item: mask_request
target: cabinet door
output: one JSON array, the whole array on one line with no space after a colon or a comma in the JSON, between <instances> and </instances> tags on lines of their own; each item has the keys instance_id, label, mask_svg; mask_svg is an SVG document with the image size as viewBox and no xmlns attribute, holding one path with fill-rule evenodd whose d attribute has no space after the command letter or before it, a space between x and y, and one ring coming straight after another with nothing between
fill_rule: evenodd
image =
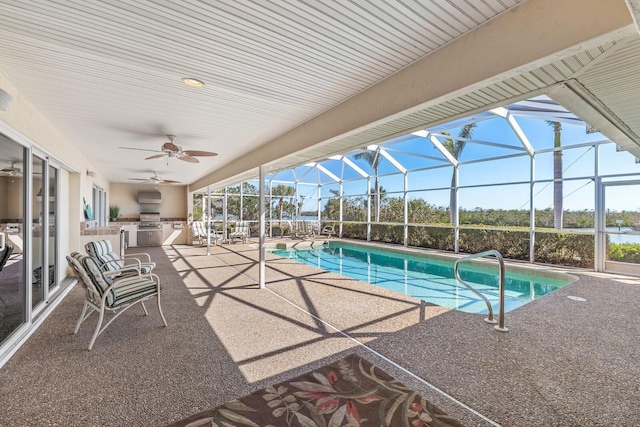
<instances>
[{"instance_id":1,"label":"cabinet door","mask_svg":"<svg viewBox=\"0 0 640 427\"><path fill-rule=\"evenodd\" d=\"M150 233L149 231L139 230L137 233L137 242L138 246L148 246L150 243Z\"/></svg>"}]
</instances>

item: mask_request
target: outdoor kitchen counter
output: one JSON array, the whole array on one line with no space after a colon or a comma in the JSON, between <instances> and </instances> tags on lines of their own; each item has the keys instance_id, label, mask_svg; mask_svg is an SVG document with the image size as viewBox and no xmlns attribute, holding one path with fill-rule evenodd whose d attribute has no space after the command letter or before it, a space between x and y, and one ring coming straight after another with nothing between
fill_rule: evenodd
<instances>
[{"instance_id":1,"label":"outdoor kitchen counter","mask_svg":"<svg viewBox=\"0 0 640 427\"><path fill-rule=\"evenodd\" d=\"M160 225L161 223L162 235L162 245L179 244L185 244L187 240L186 231L187 227L187 223L185 219L161 218ZM119 229L121 228L125 230L126 236L127 247L134 247L138 246L138 240L137 232L144 228L139 227L140 222L138 218L118 218L119 220L110 222L111 226L115 226Z\"/></svg>"},{"instance_id":2,"label":"outdoor kitchen counter","mask_svg":"<svg viewBox=\"0 0 640 427\"><path fill-rule=\"evenodd\" d=\"M120 240L120 231L122 227L118 225L111 225L107 226L86 228L84 221L81 225L80 239L81 247L84 248L87 243L91 241L102 240L110 240L114 248L118 248Z\"/></svg>"},{"instance_id":3,"label":"outdoor kitchen counter","mask_svg":"<svg viewBox=\"0 0 640 427\"><path fill-rule=\"evenodd\" d=\"M99 235L115 235L119 234L121 227L120 225L112 225L100 227L96 227L86 228L83 223L81 226L81 236L86 236L90 235L94 236Z\"/></svg>"}]
</instances>

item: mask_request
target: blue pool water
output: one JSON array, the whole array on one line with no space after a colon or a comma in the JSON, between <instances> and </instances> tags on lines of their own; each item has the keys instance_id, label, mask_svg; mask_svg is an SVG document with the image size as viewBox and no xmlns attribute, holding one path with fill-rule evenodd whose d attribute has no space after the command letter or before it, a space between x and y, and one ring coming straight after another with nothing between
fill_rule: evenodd
<instances>
[{"instance_id":1,"label":"blue pool water","mask_svg":"<svg viewBox=\"0 0 640 427\"><path fill-rule=\"evenodd\" d=\"M469 290L455 280L453 270L454 259L424 255L415 255L339 242L333 242L320 248L294 249L279 249L270 251L277 255L417 298L441 306L472 313L487 313L486 304ZM505 279L505 312L512 310L574 281L574 277L566 274L542 275L507 271ZM494 312L498 312L498 267L496 261L485 267L461 264L459 268L461 277L488 298L492 305Z\"/></svg>"}]
</instances>

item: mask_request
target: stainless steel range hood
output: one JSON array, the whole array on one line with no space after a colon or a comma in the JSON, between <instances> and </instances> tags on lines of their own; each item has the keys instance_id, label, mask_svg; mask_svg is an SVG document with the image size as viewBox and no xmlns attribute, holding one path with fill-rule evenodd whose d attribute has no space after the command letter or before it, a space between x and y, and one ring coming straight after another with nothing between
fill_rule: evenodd
<instances>
[{"instance_id":1,"label":"stainless steel range hood","mask_svg":"<svg viewBox=\"0 0 640 427\"><path fill-rule=\"evenodd\" d=\"M161 204L161 193L158 191L140 191L138 194L138 204Z\"/></svg>"}]
</instances>

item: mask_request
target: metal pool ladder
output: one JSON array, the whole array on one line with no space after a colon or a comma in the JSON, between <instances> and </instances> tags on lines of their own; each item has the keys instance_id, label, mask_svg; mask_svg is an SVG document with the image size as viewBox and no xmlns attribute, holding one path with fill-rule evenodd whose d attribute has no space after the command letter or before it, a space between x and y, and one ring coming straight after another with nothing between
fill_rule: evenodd
<instances>
[{"instance_id":1,"label":"metal pool ladder","mask_svg":"<svg viewBox=\"0 0 640 427\"><path fill-rule=\"evenodd\" d=\"M470 255L456 260L454 264L454 270L455 278L472 292L484 300L488 309L488 317L484 319L485 322L493 324L499 323L493 327L500 332L507 332L508 328L505 327L504 305L504 282L505 276L504 259L498 250L489 250L479 253ZM473 259L488 256L493 256L498 260L499 266L499 321L496 321L493 315L493 309L488 299L482 294L461 278L458 271L459 263Z\"/></svg>"}]
</instances>

